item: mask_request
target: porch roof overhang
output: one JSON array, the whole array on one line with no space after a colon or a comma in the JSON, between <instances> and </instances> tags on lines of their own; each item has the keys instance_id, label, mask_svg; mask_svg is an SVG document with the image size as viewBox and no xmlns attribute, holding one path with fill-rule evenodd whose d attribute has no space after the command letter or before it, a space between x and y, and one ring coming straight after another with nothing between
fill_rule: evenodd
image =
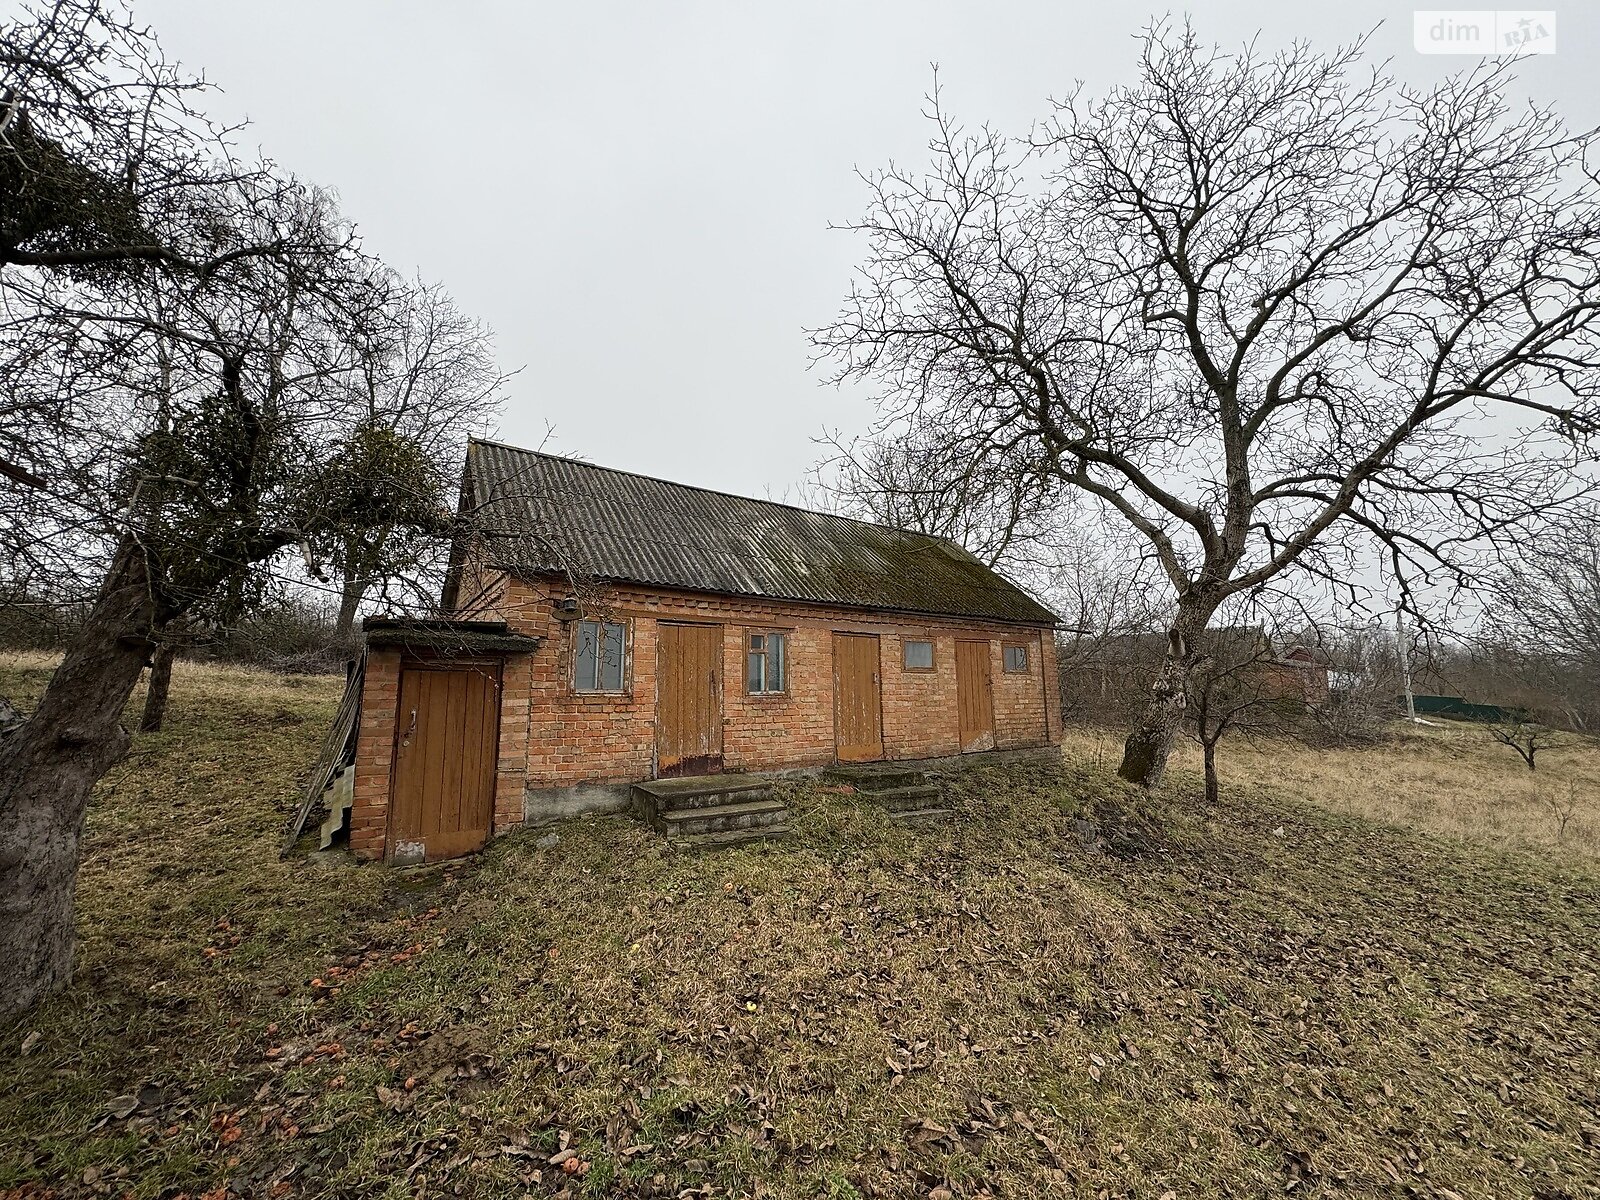
<instances>
[{"instance_id":1,"label":"porch roof overhang","mask_svg":"<svg viewBox=\"0 0 1600 1200\"><path fill-rule=\"evenodd\" d=\"M534 653L540 646L544 638L512 632L506 621L460 620L432 620L374 617L363 620L363 631L368 647L394 647L439 654L501 655Z\"/></svg>"}]
</instances>

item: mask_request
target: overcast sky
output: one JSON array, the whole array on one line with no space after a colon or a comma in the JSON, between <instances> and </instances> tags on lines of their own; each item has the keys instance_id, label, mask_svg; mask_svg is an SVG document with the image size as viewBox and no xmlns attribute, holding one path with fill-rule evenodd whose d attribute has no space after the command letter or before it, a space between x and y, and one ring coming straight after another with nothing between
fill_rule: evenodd
<instances>
[{"instance_id":1,"label":"overcast sky","mask_svg":"<svg viewBox=\"0 0 1600 1200\"><path fill-rule=\"evenodd\" d=\"M869 393L832 389L810 365L805 329L828 321L844 296L862 245L827 225L860 215L866 198L854 168L926 160L922 102L937 61L949 107L964 120L1021 134L1079 79L1092 94L1134 76L1137 32L1150 13L1127 3L625 3L385 3L350 0L141 0L137 5L172 54L222 87L213 115L251 118L250 138L287 169L337 190L370 247L395 268L442 281L464 309L494 326L501 365L520 368L499 432L506 441L533 445L554 425L553 450L608 465L747 494L784 493L818 456L812 439L826 426L857 434L874 416ZM1430 79L1469 60L1414 53L1411 6L1372 0L1304 4L1211 0L1188 7L1203 35L1230 47L1257 33L1268 48L1302 37L1328 47L1378 26L1373 45L1403 78ZM1600 124L1600 0L1557 8L1558 53L1529 59L1520 70L1528 95L1557 102L1571 123Z\"/></svg>"}]
</instances>

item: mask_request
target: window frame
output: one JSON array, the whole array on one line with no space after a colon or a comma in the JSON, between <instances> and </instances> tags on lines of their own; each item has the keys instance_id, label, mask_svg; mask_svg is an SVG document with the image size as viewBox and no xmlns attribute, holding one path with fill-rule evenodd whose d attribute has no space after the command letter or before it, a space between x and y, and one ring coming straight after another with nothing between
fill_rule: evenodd
<instances>
[{"instance_id":1,"label":"window frame","mask_svg":"<svg viewBox=\"0 0 1600 1200\"><path fill-rule=\"evenodd\" d=\"M747 697L757 700L789 696L790 668L789 654L792 630L773 627L746 627L744 631L742 666L744 693ZM758 636L764 638L777 637L783 640L780 655L780 687L775 689L763 687L760 691L752 689L750 674L751 659L757 652L751 648L751 639ZM763 661L762 675L764 683L771 653L770 645L764 644L761 654Z\"/></svg>"},{"instance_id":2,"label":"window frame","mask_svg":"<svg viewBox=\"0 0 1600 1200\"><path fill-rule=\"evenodd\" d=\"M631 689L631 654L633 635L631 619L623 618L613 619L597 617L581 619L572 623L573 633L570 654L571 665L568 678L572 694L578 697L601 697L630 695ZM578 675L579 653L583 637L583 625L596 624L600 631L600 646L604 644L606 626L613 626L621 629L621 659L618 672L618 687L606 688L600 686L600 658L597 653L595 682L597 687L581 687Z\"/></svg>"},{"instance_id":3,"label":"window frame","mask_svg":"<svg viewBox=\"0 0 1600 1200\"><path fill-rule=\"evenodd\" d=\"M1031 674L1031 646L1027 643L1005 642L1002 645L1002 669L1004 674L1023 675ZM1011 667L1008 652L1012 650L1020 650L1022 654L1022 665L1018 667Z\"/></svg>"},{"instance_id":4,"label":"window frame","mask_svg":"<svg viewBox=\"0 0 1600 1200\"><path fill-rule=\"evenodd\" d=\"M936 673L938 664L936 644L935 638L927 637L901 637L902 651L902 670L909 673L929 674ZM929 666L910 666L907 660L908 648L911 644L927 645L929 649Z\"/></svg>"}]
</instances>

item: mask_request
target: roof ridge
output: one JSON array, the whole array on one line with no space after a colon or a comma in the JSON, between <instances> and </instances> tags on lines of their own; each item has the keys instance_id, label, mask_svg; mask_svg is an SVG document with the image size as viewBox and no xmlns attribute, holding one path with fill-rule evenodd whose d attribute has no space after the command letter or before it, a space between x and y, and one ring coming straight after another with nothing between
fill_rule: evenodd
<instances>
[{"instance_id":1,"label":"roof ridge","mask_svg":"<svg viewBox=\"0 0 1600 1200\"><path fill-rule=\"evenodd\" d=\"M950 544L968 555L972 552L951 538L841 514L824 512L788 502L756 497L695 484L684 483L626 469L607 466L571 456L530 449L494 439L474 435L469 437L469 443L480 443L523 454L619 475L623 475L693 491L800 512L812 516L825 517L900 534Z\"/></svg>"}]
</instances>

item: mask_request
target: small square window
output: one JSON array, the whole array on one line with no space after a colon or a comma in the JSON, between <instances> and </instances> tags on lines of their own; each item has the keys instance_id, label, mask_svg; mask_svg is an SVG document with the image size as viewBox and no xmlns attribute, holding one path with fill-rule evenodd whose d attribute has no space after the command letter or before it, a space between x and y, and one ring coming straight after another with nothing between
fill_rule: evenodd
<instances>
[{"instance_id":1,"label":"small square window","mask_svg":"<svg viewBox=\"0 0 1600 1200\"><path fill-rule=\"evenodd\" d=\"M785 693L787 680L786 653L787 634L777 631L764 631L750 634L748 640L747 665L747 692L753 695Z\"/></svg>"},{"instance_id":2,"label":"small square window","mask_svg":"<svg viewBox=\"0 0 1600 1200\"><path fill-rule=\"evenodd\" d=\"M1009 673L1019 673L1026 674L1029 670L1029 648L1025 645L1005 645L1003 650L1004 656L1004 672Z\"/></svg>"},{"instance_id":3,"label":"small square window","mask_svg":"<svg viewBox=\"0 0 1600 1200\"><path fill-rule=\"evenodd\" d=\"M579 621L574 649L574 689L579 692L620 692L623 688L626 629L621 622Z\"/></svg>"},{"instance_id":4,"label":"small square window","mask_svg":"<svg viewBox=\"0 0 1600 1200\"><path fill-rule=\"evenodd\" d=\"M934 667L934 646L932 641L922 640L905 640L903 644L903 665L907 671L931 671Z\"/></svg>"}]
</instances>

